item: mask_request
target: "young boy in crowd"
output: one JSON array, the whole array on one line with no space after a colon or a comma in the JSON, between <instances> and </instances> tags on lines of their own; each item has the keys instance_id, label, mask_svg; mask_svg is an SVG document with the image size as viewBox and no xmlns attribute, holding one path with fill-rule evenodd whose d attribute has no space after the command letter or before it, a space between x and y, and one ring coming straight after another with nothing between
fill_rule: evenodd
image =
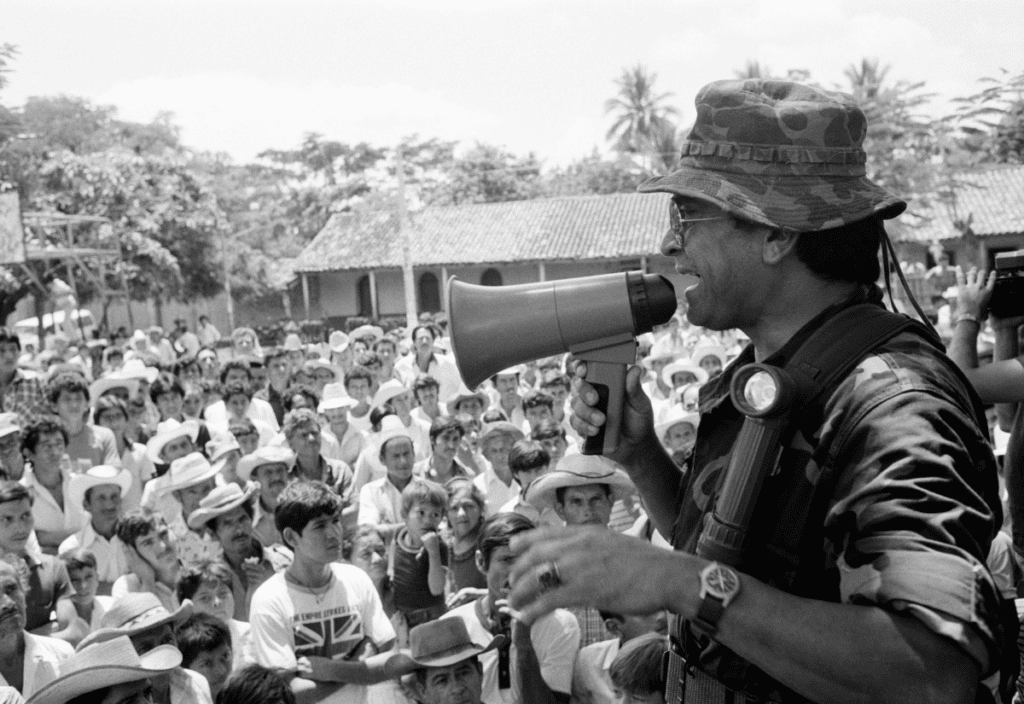
<instances>
[{"instance_id":1,"label":"young boy in crowd","mask_svg":"<svg viewBox=\"0 0 1024 704\"><path fill-rule=\"evenodd\" d=\"M667 632L667 618L664 610L641 616L617 614L600 610L600 615L613 638L583 647L579 652L574 668L572 692L574 702L587 702L591 704L618 704L622 701L611 678L610 671L612 664L624 645L646 634L654 634L664 637Z\"/></svg>"},{"instance_id":2,"label":"young boy in crowd","mask_svg":"<svg viewBox=\"0 0 1024 704\"><path fill-rule=\"evenodd\" d=\"M668 651L669 641L664 635L657 633L650 633L638 637L623 646L611 664L609 674L619 700L631 704L665 704L666 700L664 692L665 684L663 665L665 655Z\"/></svg>"},{"instance_id":3,"label":"young boy in crowd","mask_svg":"<svg viewBox=\"0 0 1024 704\"><path fill-rule=\"evenodd\" d=\"M168 611L175 611L180 606L174 589L181 569L174 543L173 537L163 519L155 517L141 510L126 513L118 520L116 532L127 554L131 572L118 578L113 585L112 594L115 600L130 593L147 592L154 594Z\"/></svg>"},{"instance_id":4,"label":"young boy in crowd","mask_svg":"<svg viewBox=\"0 0 1024 704\"><path fill-rule=\"evenodd\" d=\"M110 607L114 600L112 596L97 595L99 584L96 558L91 551L84 549L76 549L61 554L59 558L65 566L75 593L70 596L70 600L80 618L90 625L91 630L97 629L103 615Z\"/></svg>"},{"instance_id":5,"label":"young boy in crowd","mask_svg":"<svg viewBox=\"0 0 1024 704\"><path fill-rule=\"evenodd\" d=\"M216 700L219 693L233 670L233 656L231 635L227 626L218 618L206 613L199 612L193 614L176 628L177 646L182 655L181 666L200 674L207 680L212 698Z\"/></svg>"},{"instance_id":6,"label":"young boy in crowd","mask_svg":"<svg viewBox=\"0 0 1024 704\"><path fill-rule=\"evenodd\" d=\"M232 587L232 575L229 567L220 561L204 561L186 567L182 572L177 585L178 600L183 603L187 599L191 600L196 611L216 617L224 622L230 631L233 657L233 668L237 670L243 666L243 657L250 630L250 623L234 619L235 603Z\"/></svg>"},{"instance_id":7,"label":"young boy in crowd","mask_svg":"<svg viewBox=\"0 0 1024 704\"><path fill-rule=\"evenodd\" d=\"M264 582L253 596L250 612L251 629L247 661L274 668L290 677L292 689L305 701L320 701L337 692L337 702L365 702L366 685L384 681L389 674L366 663L364 657L391 649L396 636L369 575L356 566L341 563L341 498L322 482L295 482L281 492L274 518L286 546L295 553L291 566Z\"/></svg>"},{"instance_id":8,"label":"young boy in crowd","mask_svg":"<svg viewBox=\"0 0 1024 704\"><path fill-rule=\"evenodd\" d=\"M551 508L540 510L525 500L526 493L531 484L550 470L551 456L540 442L533 440L518 440L509 452L509 468L520 487L520 492L500 508L498 513L513 512L518 513L528 518L539 527L561 527L565 524Z\"/></svg>"},{"instance_id":9,"label":"young boy in crowd","mask_svg":"<svg viewBox=\"0 0 1024 704\"><path fill-rule=\"evenodd\" d=\"M398 530L391 547L389 570L394 590L396 608L402 615L409 629L445 614L444 589L447 577L448 549L437 533L447 508L447 493L441 485L427 480L415 479L403 489L401 514L406 525Z\"/></svg>"}]
</instances>

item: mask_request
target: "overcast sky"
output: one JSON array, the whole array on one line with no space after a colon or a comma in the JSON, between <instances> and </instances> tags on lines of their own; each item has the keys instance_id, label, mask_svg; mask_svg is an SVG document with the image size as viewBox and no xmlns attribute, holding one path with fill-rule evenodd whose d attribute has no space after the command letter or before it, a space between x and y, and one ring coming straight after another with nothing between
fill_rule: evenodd
<instances>
[{"instance_id":1,"label":"overcast sky","mask_svg":"<svg viewBox=\"0 0 1024 704\"><path fill-rule=\"evenodd\" d=\"M172 111L188 146L230 153L238 161L248 161L265 148L293 148L309 130L343 141L388 145L409 134L500 144L518 153L533 151L548 164L564 163L598 148L606 150L604 101L615 93L613 81L625 66L641 62L657 73L659 89L672 92L685 122L693 121L693 95L706 81L730 77L751 58L781 73L790 68L809 68L814 79L829 84L842 81L843 68L867 55L892 65L891 77L923 81L943 99L976 91L979 77L1024 69L1024 0L813 0L808 2L707 0L217 0L195 1L129 0L1 0L0 40L19 47L9 86L0 98L7 105L21 105L28 96L66 93L117 106L122 117L148 122L160 111Z\"/></svg>"}]
</instances>

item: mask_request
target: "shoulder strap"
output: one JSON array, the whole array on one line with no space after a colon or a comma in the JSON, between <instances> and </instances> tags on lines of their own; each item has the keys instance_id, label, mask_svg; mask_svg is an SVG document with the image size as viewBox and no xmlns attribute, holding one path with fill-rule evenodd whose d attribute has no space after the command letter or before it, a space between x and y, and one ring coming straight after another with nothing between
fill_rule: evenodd
<instances>
[{"instance_id":1,"label":"shoulder strap","mask_svg":"<svg viewBox=\"0 0 1024 704\"><path fill-rule=\"evenodd\" d=\"M875 304L861 303L844 309L824 322L821 327L810 336L785 365L785 369L801 388L800 398L804 409L813 409L826 398L869 352L904 331L912 330L941 351L942 345L921 323L904 315L891 312Z\"/></svg>"}]
</instances>

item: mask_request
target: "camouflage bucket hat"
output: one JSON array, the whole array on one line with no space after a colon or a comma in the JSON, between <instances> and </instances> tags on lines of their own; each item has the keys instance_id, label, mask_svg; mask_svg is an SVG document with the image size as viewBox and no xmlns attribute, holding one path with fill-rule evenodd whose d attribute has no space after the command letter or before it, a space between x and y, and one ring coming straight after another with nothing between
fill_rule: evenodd
<instances>
[{"instance_id":1,"label":"camouflage bucket hat","mask_svg":"<svg viewBox=\"0 0 1024 704\"><path fill-rule=\"evenodd\" d=\"M850 95L784 81L748 80L724 80L708 84L696 95L697 121L683 145L679 169L665 176L652 178L639 186L640 192L665 192L707 201L742 219L802 233L833 228L877 214L886 219L895 217L905 210L906 203L865 178L866 156L862 146L867 127L866 117Z\"/></svg>"}]
</instances>

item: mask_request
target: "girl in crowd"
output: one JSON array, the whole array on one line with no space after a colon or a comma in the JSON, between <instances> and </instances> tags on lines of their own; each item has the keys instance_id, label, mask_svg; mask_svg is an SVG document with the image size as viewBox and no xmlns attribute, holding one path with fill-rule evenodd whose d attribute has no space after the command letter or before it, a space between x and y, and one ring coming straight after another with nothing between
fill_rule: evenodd
<instances>
[{"instance_id":1,"label":"girl in crowd","mask_svg":"<svg viewBox=\"0 0 1024 704\"><path fill-rule=\"evenodd\" d=\"M483 520L485 501L479 489L467 478L457 477L448 481L445 486L448 496L447 518L451 534L451 541L449 546L451 591L454 595L466 588L477 589L486 589L486 578L477 568L475 560L478 539Z\"/></svg>"}]
</instances>

